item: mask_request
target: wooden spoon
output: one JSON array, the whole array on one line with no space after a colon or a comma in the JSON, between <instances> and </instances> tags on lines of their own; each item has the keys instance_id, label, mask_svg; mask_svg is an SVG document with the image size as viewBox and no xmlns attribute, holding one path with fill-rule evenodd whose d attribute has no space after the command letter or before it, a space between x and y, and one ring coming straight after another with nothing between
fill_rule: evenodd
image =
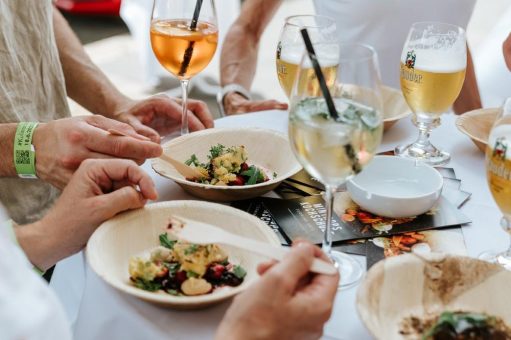
<instances>
[{"instance_id":1,"label":"wooden spoon","mask_svg":"<svg viewBox=\"0 0 511 340\"><path fill-rule=\"evenodd\" d=\"M177 160L163 153L160 157L160 159L172 165L183 177L188 178L203 178L204 176L203 174L193 167L189 166L184 163Z\"/></svg>"},{"instance_id":2,"label":"wooden spoon","mask_svg":"<svg viewBox=\"0 0 511 340\"><path fill-rule=\"evenodd\" d=\"M289 248L275 246L233 234L212 225L181 217L174 216L170 219L177 223L171 223L172 227L166 231L177 238L195 244L223 244L246 250L277 260L281 262L289 251ZM316 273L328 275L333 275L338 272L334 265L320 259L314 259L310 271Z\"/></svg>"}]
</instances>

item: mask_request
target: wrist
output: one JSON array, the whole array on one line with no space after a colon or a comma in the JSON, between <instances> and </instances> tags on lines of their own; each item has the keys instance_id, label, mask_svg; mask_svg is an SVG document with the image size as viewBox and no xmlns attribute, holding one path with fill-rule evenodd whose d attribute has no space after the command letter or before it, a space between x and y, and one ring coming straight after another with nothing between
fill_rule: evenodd
<instances>
[{"instance_id":1,"label":"wrist","mask_svg":"<svg viewBox=\"0 0 511 340\"><path fill-rule=\"evenodd\" d=\"M32 140L32 144L36 153L35 165L35 169L37 177L44 179L44 175L48 172L47 165L47 161L44 156L44 152L45 150L44 145L45 141L49 141L48 135L48 131L49 127L47 123L40 123L36 128L34 132Z\"/></svg>"},{"instance_id":2,"label":"wrist","mask_svg":"<svg viewBox=\"0 0 511 340\"><path fill-rule=\"evenodd\" d=\"M45 230L49 230L49 228L45 228L43 220L41 220L34 223L14 228L14 232L19 245L33 266L40 270L45 271L55 264L58 260L58 251L59 247L56 235L49 235Z\"/></svg>"},{"instance_id":3,"label":"wrist","mask_svg":"<svg viewBox=\"0 0 511 340\"><path fill-rule=\"evenodd\" d=\"M13 145L13 160L17 175L21 178L36 179L35 158L35 149L33 145L33 135L39 123L37 122L19 122L17 125Z\"/></svg>"}]
</instances>

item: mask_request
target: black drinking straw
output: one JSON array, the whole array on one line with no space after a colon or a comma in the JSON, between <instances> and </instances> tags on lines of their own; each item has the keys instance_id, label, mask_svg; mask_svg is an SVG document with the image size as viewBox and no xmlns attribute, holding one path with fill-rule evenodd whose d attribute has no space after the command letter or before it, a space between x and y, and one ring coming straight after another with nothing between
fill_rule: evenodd
<instances>
[{"instance_id":1,"label":"black drinking straw","mask_svg":"<svg viewBox=\"0 0 511 340\"><path fill-rule=\"evenodd\" d=\"M183 76L185 75L190 63L192 57L194 44L195 44L195 41L190 41L188 46L184 54L183 61L180 68L179 75ZM195 31L197 27L199 17L203 1L204 0L197 0L192 20L189 28L191 31Z\"/></svg>"},{"instance_id":2,"label":"black drinking straw","mask_svg":"<svg viewBox=\"0 0 511 340\"><path fill-rule=\"evenodd\" d=\"M315 73L320 85L321 90L326 102L328 109L330 115L332 119L337 120L339 119L339 116L327 85L313 46L306 28L301 29L301 33L309 58L313 66ZM359 173L361 169L357 156L351 143L348 143L345 147L346 154L350 160L352 169L355 174Z\"/></svg>"}]
</instances>

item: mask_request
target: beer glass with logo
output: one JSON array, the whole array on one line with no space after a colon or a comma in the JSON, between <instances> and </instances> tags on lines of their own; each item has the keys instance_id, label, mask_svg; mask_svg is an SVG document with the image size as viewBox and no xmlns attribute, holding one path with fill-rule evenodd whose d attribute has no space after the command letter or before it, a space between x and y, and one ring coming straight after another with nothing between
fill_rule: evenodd
<instances>
[{"instance_id":1,"label":"beer glass with logo","mask_svg":"<svg viewBox=\"0 0 511 340\"><path fill-rule=\"evenodd\" d=\"M217 17L213 0L154 0L150 32L151 46L156 57L162 66L180 80L182 89L182 114L181 135L189 133L188 122L188 111L187 107L188 85L191 78L200 72L209 64L215 53L218 41Z\"/></svg>"},{"instance_id":2,"label":"beer glass with logo","mask_svg":"<svg viewBox=\"0 0 511 340\"><path fill-rule=\"evenodd\" d=\"M304 44L300 33L300 29L307 28L312 42L315 47L316 53L320 62L325 79L328 84L332 84L335 79L338 66L338 38L336 32L336 24L334 20L326 16L312 15L299 15L286 18L279 40L277 47L276 58L276 66L278 78L281 86L287 97L290 98L292 89L297 72L304 50ZM315 76L313 68L309 65L307 69L302 71L301 77L313 79ZM313 84L317 85L317 82L310 82L302 81L301 84ZM318 86L313 89L319 97L320 91Z\"/></svg>"},{"instance_id":3,"label":"beer glass with logo","mask_svg":"<svg viewBox=\"0 0 511 340\"><path fill-rule=\"evenodd\" d=\"M493 197L499 208L503 214L501 221L502 228L511 236L511 98L505 102L500 116L495 123L489 137L486 153L486 168L488 184ZM511 245L505 252L486 252L481 254L480 258L501 265L511 271Z\"/></svg>"},{"instance_id":4,"label":"beer glass with logo","mask_svg":"<svg viewBox=\"0 0 511 340\"><path fill-rule=\"evenodd\" d=\"M400 68L400 81L402 92L413 113L413 123L419 128L419 135L416 141L409 145L396 147L395 153L400 156L422 161L433 166L445 164L450 160L450 155L432 145L429 139L431 130L440 125L440 116L449 110L459 94L464 82L467 59L465 31L460 27L448 24L429 22L413 23L402 52Z\"/></svg>"},{"instance_id":5,"label":"beer glass with logo","mask_svg":"<svg viewBox=\"0 0 511 340\"><path fill-rule=\"evenodd\" d=\"M359 172L371 161L380 144L383 130L382 119L382 101L380 89L380 77L376 53L370 46L359 44L339 44L339 64L333 80L328 86L339 118L330 117L325 99L322 94L310 90L320 87L317 77L301 77L310 72L311 62L307 54L303 59L299 67L292 94L289 118L289 138L294 154L307 172L324 184L326 209L322 225L317 226L324 231L323 250L339 267L341 274L340 288L353 285L361 278L363 271L360 265L353 257L337 251L332 251L332 234L343 228L332 220L334 193L345 181Z\"/></svg>"}]
</instances>

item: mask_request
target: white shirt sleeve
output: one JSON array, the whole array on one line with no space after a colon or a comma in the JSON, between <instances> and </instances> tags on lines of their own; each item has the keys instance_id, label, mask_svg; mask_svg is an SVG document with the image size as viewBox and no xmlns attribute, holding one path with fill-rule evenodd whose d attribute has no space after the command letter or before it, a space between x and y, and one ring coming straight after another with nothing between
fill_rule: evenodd
<instances>
[{"instance_id":1,"label":"white shirt sleeve","mask_svg":"<svg viewBox=\"0 0 511 340\"><path fill-rule=\"evenodd\" d=\"M0 206L0 271L1 275L0 282L0 339L10 340L19 339L41 340L52 339L71 339L71 332L63 310L57 298L43 279L36 274L31 265L19 247L15 245L9 235L7 219Z\"/></svg>"}]
</instances>

